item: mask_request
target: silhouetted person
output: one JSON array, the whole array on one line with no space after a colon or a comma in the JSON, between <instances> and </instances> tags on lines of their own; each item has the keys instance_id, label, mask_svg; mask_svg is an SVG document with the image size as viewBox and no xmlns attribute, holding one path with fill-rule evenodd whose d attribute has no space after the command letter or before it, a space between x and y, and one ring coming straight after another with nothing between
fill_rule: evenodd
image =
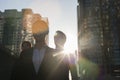
<instances>
[{"instance_id":1,"label":"silhouetted person","mask_svg":"<svg viewBox=\"0 0 120 80\"><path fill-rule=\"evenodd\" d=\"M21 45L21 49L22 51L28 49L32 47L31 43L28 41L23 41Z\"/></svg>"},{"instance_id":2,"label":"silhouetted person","mask_svg":"<svg viewBox=\"0 0 120 80\"><path fill-rule=\"evenodd\" d=\"M73 60L73 55L69 54L66 54L66 52L64 52L64 45L66 41L66 35L61 31L56 31L56 33L54 37L54 42L56 47L53 53L54 59L53 65L54 69L53 68L53 73L50 75L52 75L51 79L52 78L51 80L70 80L69 77L69 71L70 71L72 76L72 80L78 80L77 71L76 66L75 62L76 64L75 57Z\"/></svg>"},{"instance_id":3,"label":"silhouetted person","mask_svg":"<svg viewBox=\"0 0 120 80\"><path fill-rule=\"evenodd\" d=\"M31 48L27 50L23 51L23 57L19 59L19 60L16 64L13 72L12 79L13 80L50 80L49 78L51 70L52 70L50 66L48 65L51 65L52 55L50 54L52 50L52 49L47 46L45 42L45 37L48 33L49 29L48 31L48 24L46 22L39 20L35 22L32 26L32 32L35 40L35 44L34 47Z\"/></svg>"},{"instance_id":4,"label":"silhouetted person","mask_svg":"<svg viewBox=\"0 0 120 80\"><path fill-rule=\"evenodd\" d=\"M32 47L31 43L28 41L23 41L21 45L21 50L20 57L24 56L23 55L23 51L28 49Z\"/></svg>"},{"instance_id":5,"label":"silhouetted person","mask_svg":"<svg viewBox=\"0 0 120 80\"><path fill-rule=\"evenodd\" d=\"M13 67L14 61L15 63L15 59L11 54L11 50L2 45L0 45L0 80L10 80L11 75Z\"/></svg>"}]
</instances>

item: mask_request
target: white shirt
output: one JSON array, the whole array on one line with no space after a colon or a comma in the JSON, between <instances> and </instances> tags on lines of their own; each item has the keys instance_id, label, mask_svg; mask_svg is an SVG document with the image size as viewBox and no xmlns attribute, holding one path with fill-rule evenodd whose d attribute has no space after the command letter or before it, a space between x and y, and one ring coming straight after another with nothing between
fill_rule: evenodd
<instances>
[{"instance_id":1,"label":"white shirt","mask_svg":"<svg viewBox=\"0 0 120 80\"><path fill-rule=\"evenodd\" d=\"M46 48L45 50L45 47L43 47L39 50L40 49L34 49L33 52L33 59L32 57L34 67L35 69L36 73L38 73L39 68L44 56Z\"/></svg>"}]
</instances>

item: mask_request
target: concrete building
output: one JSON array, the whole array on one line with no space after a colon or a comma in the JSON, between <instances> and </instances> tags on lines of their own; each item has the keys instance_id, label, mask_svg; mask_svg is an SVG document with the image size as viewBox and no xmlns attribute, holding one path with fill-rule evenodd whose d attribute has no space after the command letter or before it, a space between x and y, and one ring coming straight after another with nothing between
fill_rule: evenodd
<instances>
[{"instance_id":1,"label":"concrete building","mask_svg":"<svg viewBox=\"0 0 120 80\"><path fill-rule=\"evenodd\" d=\"M21 15L22 17L22 13L17 11L18 10L13 9L11 10L5 10L4 12L0 12L3 14L0 16L1 20L1 23L0 21L1 27L0 25L1 32L0 30L1 34L0 33L1 37L1 43L7 47L8 48L12 50L14 54L15 52L17 54L20 49L19 50L19 45L21 41L21 35L22 37L21 33L22 27L21 21L22 19Z\"/></svg>"},{"instance_id":2,"label":"concrete building","mask_svg":"<svg viewBox=\"0 0 120 80\"><path fill-rule=\"evenodd\" d=\"M29 41L33 44L31 45L34 45L34 41L31 30L32 22L33 24L36 20L40 19L46 21L48 24L48 19L44 17L40 17L42 16L39 14L33 13L32 9L22 9L22 11L18 11L15 9L9 9L7 10L3 11L5 12L0 12L0 43L1 43L11 50L12 50L14 55L19 55L19 54L21 50L20 47L22 46L20 46L22 41Z\"/></svg>"},{"instance_id":3,"label":"concrete building","mask_svg":"<svg viewBox=\"0 0 120 80\"><path fill-rule=\"evenodd\" d=\"M4 13L0 12L0 43L2 43L2 38L3 36L2 37L3 31L4 19L3 14Z\"/></svg>"},{"instance_id":4,"label":"concrete building","mask_svg":"<svg viewBox=\"0 0 120 80\"><path fill-rule=\"evenodd\" d=\"M120 1L118 0L78 0L78 4L77 8L78 14L78 45L80 54L84 55L87 59L93 63L98 64L96 65L101 66L105 69L105 73L108 74L112 75L115 72L113 71L117 71L116 75L120 74L120 70L118 70L118 67L120 68L120 36L118 36L120 32L119 33L120 27L119 29L120 23ZM116 68L117 70L115 70Z\"/></svg>"}]
</instances>

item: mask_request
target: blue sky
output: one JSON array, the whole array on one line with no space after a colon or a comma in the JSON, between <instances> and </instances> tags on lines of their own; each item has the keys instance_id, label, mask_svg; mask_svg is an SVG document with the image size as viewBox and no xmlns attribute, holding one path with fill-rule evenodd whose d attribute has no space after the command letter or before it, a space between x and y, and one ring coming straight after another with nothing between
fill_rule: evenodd
<instances>
[{"instance_id":1,"label":"blue sky","mask_svg":"<svg viewBox=\"0 0 120 80\"><path fill-rule=\"evenodd\" d=\"M43 17L48 17L50 30L50 46L53 47L53 36L56 30L60 30L64 32L64 34L65 32L67 36L67 40L66 47L70 46L69 47L69 50L71 46L71 50L73 48L77 48L77 0L0 0L0 9L3 13L5 9L18 9L16 10L21 11L21 9L26 8L30 8L32 9L34 13L38 13Z\"/></svg>"}]
</instances>

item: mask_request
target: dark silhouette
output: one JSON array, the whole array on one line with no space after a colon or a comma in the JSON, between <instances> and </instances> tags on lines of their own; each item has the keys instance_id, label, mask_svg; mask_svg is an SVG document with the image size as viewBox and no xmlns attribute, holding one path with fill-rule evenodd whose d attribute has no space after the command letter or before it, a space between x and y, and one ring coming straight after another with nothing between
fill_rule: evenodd
<instances>
[{"instance_id":1,"label":"dark silhouette","mask_svg":"<svg viewBox=\"0 0 120 80\"><path fill-rule=\"evenodd\" d=\"M28 49L29 47L30 49L32 45L31 44L29 41L23 41L21 45L21 49L22 51Z\"/></svg>"},{"instance_id":2,"label":"dark silhouette","mask_svg":"<svg viewBox=\"0 0 120 80\"><path fill-rule=\"evenodd\" d=\"M10 80L11 74L15 60L15 57L11 55L11 50L7 48L3 45L0 44L0 79L3 80Z\"/></svg>"},{"instance_id":3,"label":"dark silhouette","mask_svg":"<svg viewBox=\"0 0 120 80\"><path fill-rule=\"evenodd\" d=\"M21 45L21 50L20 57L24 56L23 55L23 51L28 49L32 47L31 43L28 41L23 41Z\"/></svg>"},{"instance_id":4,"label":"dark silhouette","mask_svg":"<svg viewBox=\"0 0 120 80\"><path fill-rule=\"evenodd\" d=\"M34 47L31 48L27 50L23 51L23 57L18 60L14 68L12 76L12 78L10 79L15 80L51 80L49 79L51 72L51 71L53 67L50 67L52 60L51 62L52 58L52 55L50 54L52 51L52 49L48 47L45 43L45 37L48 33L49 29L48 31L48 27L47 23L46 23L43 21L39 20L35 22L32 26L32 30L34 38L36 42L34 46Z\"/></svg>"},{"instance_id":5,"label":"dark silhouette","mask_svg":"<svg viewBox=\"0 0 120 80\"><path fill-rule=\"evenodd\" d=\"M56 47L53 53L54 58L54 62L52 62L53 64L54 69L51 71L54 71L50 74L53 75L51 77L52 79L50 80L69 80L69 70L71 72L72 80L78 80L77 71L75 63L76 63L75 60L75 56L74 58L72 54L65 54L64 49L64 45L66 41L66 35L61 31L56 31L56 33L54 37L54 42Z\"/></svg>"}]
</instances>

